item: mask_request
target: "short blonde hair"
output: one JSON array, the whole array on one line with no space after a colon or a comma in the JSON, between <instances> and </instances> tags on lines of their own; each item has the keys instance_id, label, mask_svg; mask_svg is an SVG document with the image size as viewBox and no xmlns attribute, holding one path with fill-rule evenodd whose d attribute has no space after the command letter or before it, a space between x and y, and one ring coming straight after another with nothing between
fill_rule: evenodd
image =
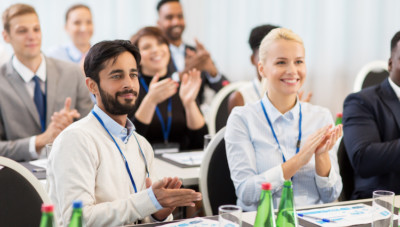
<instances>
[{"instance_id":1,"label":"short blonde hair","mask_svg":"<svg viewBox=\"0 0 400 227\"><path fill-rule=\"evenodd\" d=\"M19 4L14 4L8 7L3 13L2 17L3 25L3 29L8 32L10 31L10 23L11 19L15 18L15 17L27 14L33 14L37 15L36 11L35 10L32 6L26 4L22 4L18 3Z\"/></svg>"},{"instance_id":2,"label":"short blonde hair","mask_svg":"<svg viewBox=\"0 0 400 227\"><path fill-rule=\"evenodd\" d=\"M296 42L300 44L304 47L304 45L302 39L296 34L292 31L288 29L284 28L277 28L272 30L265 36L261 42L259 49L259 58L262 63L266 63L265 62L267 55L268 50L270 46L274 41L278 40L282 40L292 41Z\"/></svg>"}]
</instances>

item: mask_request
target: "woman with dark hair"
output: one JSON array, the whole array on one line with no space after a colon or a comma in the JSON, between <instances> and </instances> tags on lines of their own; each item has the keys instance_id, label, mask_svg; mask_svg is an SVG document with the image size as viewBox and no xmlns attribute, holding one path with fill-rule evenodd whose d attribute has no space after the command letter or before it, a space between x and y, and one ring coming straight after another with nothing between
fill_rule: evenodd
<instances>
[{"instance_id":1,"label":"woman with dark hair","mask_svg":"<svg viewBox=\"0 0 400 227\"><path fill-rule=\"evenodd\" d=\"M168 70L168 64L170 60L170 54L167 40L159 29L155 27L145 27L140 30L131 38L131 42L139 48L142 57L139 70L139 75L140 89L139 96L134 109L130 116L135 126L138 133L142 135L157 149L158 147L169 148L179 148L180 150L195 149L203 148L203 136L208 133L204 118L196 102L196 99L202 82L199 70L193 69L181 76Z\"/></svg>"}]
</instances>

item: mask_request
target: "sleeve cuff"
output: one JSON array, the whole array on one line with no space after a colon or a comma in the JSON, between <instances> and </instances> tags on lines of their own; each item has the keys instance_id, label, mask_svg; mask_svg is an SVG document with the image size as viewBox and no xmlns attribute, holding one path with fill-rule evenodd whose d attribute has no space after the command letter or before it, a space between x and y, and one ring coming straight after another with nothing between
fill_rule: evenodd
<instances>
[{"instance_id":1,"label":"sleeve cuff","mask_svg":"<svg viewBox=\"0 0 400 227\"><path fill-rule=\"evenodd\" d=\"M151 187L147 189L147 192L153 204L156 208L158 210L160 210L164 208L161 206L156 198L152 189L152 187Z\"/></svg>"},{"instance_id":2,"label":"sleeve cuff","mask_svg":"<svg viewBox=\"0 0 400 227\"><path fill-rule=\"evenodd\" d=\"M219 82L222 78L222 75L220 73L216 73L218 74L214 77L212 77L207 71L206 76L207 80L211 83L215 83Z\"/></svg>"},{"instance_id":3,"label":"sleeve cuff","mask_svg":"<svg viewBox=\"0 0 400 227\"><path fill-rule=\"evenodd\" d=\"M32 136L29 141L29 152L32 159L38 159L39 156L38 155L36 151L35 144L36 140L36 136Z\"/></svg>"},{"instance_id":4,"label":"sleeve cuff","mask_svg":"<svg viewBox=\"0 0 400 227\"><path fill-rule=\"evenodd\" d=\"M321 188L325 188L332 187L334 186L337 180L336 172L335 171L333 166L332 164L328 177L322 177L317 174L315 174L316 183L317 187Z\"/></svg>"},{"instance_id":5,"label":"sleeve cuff","mask_svg":"<svg viewBox=\"0 0 400 227\"><path fill-rule=\"evenodd\" d=\"M271 183L272 188L273 192L278 191L282 188L284 181L282 165L278 165L278 166L272 168L264 172L263 175L266 181Z\"/></svg>"}]
</instances>

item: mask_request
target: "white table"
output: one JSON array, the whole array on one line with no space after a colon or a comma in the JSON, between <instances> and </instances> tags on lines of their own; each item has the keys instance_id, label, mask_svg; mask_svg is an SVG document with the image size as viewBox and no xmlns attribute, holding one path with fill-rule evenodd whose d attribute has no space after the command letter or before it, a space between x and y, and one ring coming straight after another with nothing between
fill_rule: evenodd
<instances>
[{"instance_id":1,"label":"white table","mask_svg":"<svg viewBox=\"0 0 400 227\"><path fill-rule=\"evenodd\" d=\"M158 178L169 177L178 177L182 182L184 187L185 186L190 186L197 185L199 184L200 168L201 167L198 167L182 168L157 158L155 158L154 161L154 165L153 167Z\"/></svg>"}]
</instances>

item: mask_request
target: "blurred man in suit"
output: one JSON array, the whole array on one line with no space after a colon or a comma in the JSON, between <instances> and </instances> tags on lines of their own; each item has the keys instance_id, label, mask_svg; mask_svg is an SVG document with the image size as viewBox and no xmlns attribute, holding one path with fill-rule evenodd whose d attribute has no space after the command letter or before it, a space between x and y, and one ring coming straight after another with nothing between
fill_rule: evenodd
<instances>
[{"instance_id":1,"label":"blurred man in suit","mask_svg":"<svg viewBox=\"0 0 400 227\"><path fill-rule=\"evenodd\" d=\"M2 19L4 29L2 33L4 40L11 45L14 51L14 55L11 60L0 68L0 155L19 161L31 160L39 157L42 149L46 144L51 143L60 132L77 118L88 114L93 105L88 91L85 85L85 80L78 66L46 57L41 52L41 29L37 13L33 7L25 4L14 4L4 11Z\"/></svg>"},{"instance_id":2,"label":"blurred man in suit","mask_svg":"<svg viewBox=\"0 0 400 227\"><path fill-rule=\"evenodd\" d=\"M391 55L388 62L389 77L380 84L366 88L357 93L351 94L347 97L344 103L343 121L344 127L344 141L348 156L354 170L354 190L350 199L371 198L373 190L389 190L399 194L400 188L400 122L400 32L397 32L392 39L391 44Z\"/></svg>"},{"instance_id":3,"label":"blurred man in suit","mask_svg":"<svg viewBox=\"0 0 400 227\"><path fill-rule=\"evenodd\" d=\"M195 39L196 47L185 44L182 39L182 34L185 28L185 22L182 7L179 0L162 0L157 4L157 9L159 17L157 23L159 27L163 32L167 38L170 44L169 44L171 55L171 59L168 70L182 72L186 72L194 68L203 71L202 75L203 83L199 93L200 97L199 101L202 103L204 100L203 94L204 90L204 85L206 85L217 92L225 85L229 84L228 80L223 75L219 73L209 53L201 43Z\"/></svg>"}]
</instances>

